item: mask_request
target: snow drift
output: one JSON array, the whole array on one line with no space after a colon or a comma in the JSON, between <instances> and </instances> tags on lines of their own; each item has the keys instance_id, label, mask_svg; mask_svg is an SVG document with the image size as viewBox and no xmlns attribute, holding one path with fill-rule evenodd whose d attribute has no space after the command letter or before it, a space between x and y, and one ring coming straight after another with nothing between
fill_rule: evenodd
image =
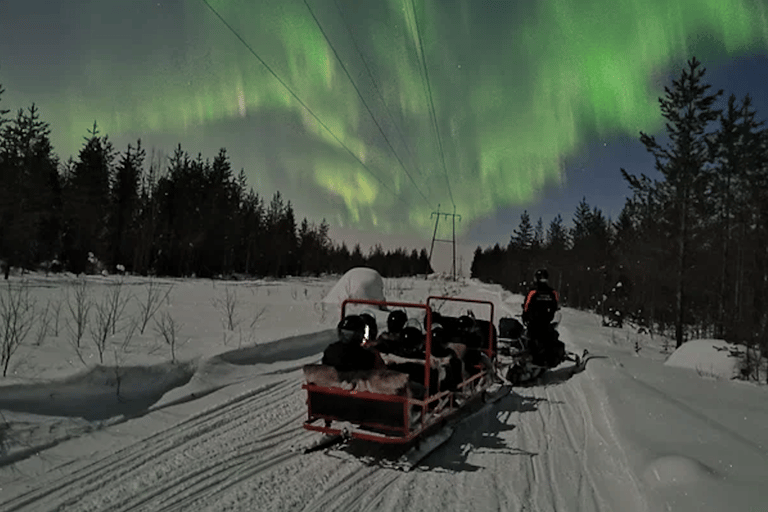
<instances>
[{"instance_id":1,"label":"snow drift","mask_svg":"<svg viewBox=\"0 0 768 512\"><path fill-rule=\"evenodd\" d=\"M323 300L324 303L340 305L345 299L385 300L383 280L380 274L374 269L362 267L357 267L350 270L342 276L336 284L330 291Z\"/></svg>"},{"instance_id":2,"label":"snow drift","mask_svg":"<svg viewBox=\"0 0 768 512\"><path fill-rule=\"evenodd\" d=\"M722 340L707 339L689 340L669 356L665 364L670 366L693 369L702 375L715 378L730 379L737 375L739 360L733 353L735 347Z\"/></svg>"}]
</instances>

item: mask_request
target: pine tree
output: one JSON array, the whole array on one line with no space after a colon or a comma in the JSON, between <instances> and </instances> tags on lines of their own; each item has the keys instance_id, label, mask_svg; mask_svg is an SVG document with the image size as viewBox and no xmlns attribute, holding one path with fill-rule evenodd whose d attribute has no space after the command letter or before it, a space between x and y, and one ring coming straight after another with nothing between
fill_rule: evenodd
<instances>
[{"instance_id":1,"label":"pine tree","mask_svg":"<svg viewBox=\"0 0 768 512\"><path fill-rule=\"evenodd\" d=\"M589 240L591 232L592 216L592 211L584 196L578 205L573 218L573 226L570 231L570 237L572 241L574 252L580 253L589 247Z\"/></svg>"},{"instance_id":2,"label":"pine tree","mask_svg":"<svg viewBox=\"0 0 768 512\"><path fill-rule=\"evenodd\" d=\"M240 198L239 192L240 188L233 173L225 147L221 148L207 171L206 203L207 207L204 217L205 227L205 238L203 259L208 270L215 274L229 273L232 271L237 233L235 220L239 206Z\"/></svg>"},{"instance_id":3,"label":"pine tree","mask_svg":"<svg viewBox=\"0 0 768 512\"><path fill-rule=\"evenodd\" d=\"M473 258L470 270L470 277L483 280L486 276L482 273L483 265L483 252L480 246L477 246L474 252Z\"/></svg>"},{"instance_id":4,"label":"pine tree","mask_svg":"<svg viewBox=\"0 0 768 512\"><path fill-rule=\"evenodd\" d=\"M4 109L0 108L0 133L2 133L2 129L4 124L8 122L6 115L11 111L8 109ZM0 101L2 100L2 96L5 91L4 87L0 83ZM0 143L2 142L2 138L0 135Z\"/></svg>"},{"instance_id":5,"label":"pine tree","mask_svg":"<svg viewBox=\"0 0 768 512\"><path fill-rule=\"evenodd\" d=\"M568 232L563 224L562 216L559 214L550 222L546 237L546 246L548 250L556 255L560 255L566 251L568 247Z\"/></svg>"},{"instance_id":6,"label":"pine tree","mask_svg":"<svg viewBox=\"0 0 768 512\"><path fill-rule=\"evenodd\" d=\"M69 267L75 273L83 272L87 266L89 252L100 260L105 260L108 228L110 181L115 153L112 145L107 136L100 137L96 122L89 131L90 137L85 137L85 142L67 180L65 194L65 214L68 225L67 230L66 245Z\"/></svg>"},{"instance_id":7,"label":"pine tree","mask_svg":"<svg viewBox=\"0 0 768 512\"><path fill-rule=\"evenodd\" d=\"M543 221L540 216L534 229L534 234L533 241L532 245L534 249L540 249L544 247L545 243L545 233L544 228Z\"/></svg>"},{"instance_id":8,"label":"pine tree","mask_svg":"<svg viewBox=\"0 0 768 512\"><path fill-rule=\"evenodd\" d=\"M264 275L264 244L261 243L265 235L264 220L264 207L262 199L251 189L244 199L241 209L241 222L243 229L241 238L244 246L244 253L243 270L248 275Z\"/></svg>"},{"instance_id":9,"label":"pine tree","mask_svg":"<svg viewBox=\"0 0 768 512\"><path fill-rule=\"evenodd\" d=\"M710 149L716 164L710 169L709 192L710 202L716 211L709 212L713 218L713 232L719 233L719 250L709 251L720 255L719 268L710 271L719 274L718 292L714 301L718 305L713 316L716 320L715 331L718 337L732 338L734 326L742 323L742 307L738 284L742 284L745 276L744 265L746 259L745 248L749 245L747 234L751 229L749 190L752 185L748 175L748 169L755 166L760 138L757 131L763 123L755 121L756 112L751 108L751 99L748 94L739 106L734 94L729 97L726 111L719 116L720 128L711 139ZM732 246L737 250L732 255Z\"/></svg>"},{"instance_id":10,"label":"pine tree","mask_svg":"<svg viewBox=\"0 0 768 512\"><path fill-rule=\"evenodd\" d=\"M654 156L656 169L665 177L667 195L666 199L673 227L672 235L676 249L675 335L678 348L683 342L686 305L686 269L693 249L691 245L696 226L693 221L700 215L702 202L707 185L706 165L710 160L706 131L708 124L717 119L720 112L712 107L714 103L722 93L722 89L714 94L706 94L711 85L701 83L706 70L700 67L700 62L694 57L683 70L679 79L674 80L671 88L665 86L665 96L659 99L662 115L667 120L666 127L670 141L666 147L662 147L653 136L641 132L640 140ZM636 186L640 183L629 181Z\"/></svg>"},{"instance_id":11,"label":"pine tree","mask_svg":"<svg viewBox=\"0 0 768 512\"><path fill-rule=\"evenodd\" d=\"M121 156L116 168L111 190L111 198L112 212L110 217L111 223L111 266L115 267L119 264L124 265L128 263L130 268L134 258L130 258L132 249L135 245L135 235L132 231L139 207L140 182L146 153L138 140L135 148L129 144L125 152Z\"/></svg>"},{"instance_id":12,"label":"pine tree","mask_svg":"<svg viewBox=\"0 0 768 512\"><path fill-rule=\"evenodd\" d=\"M6 277L11 265L28 267L34 263L52 259L58 250L60 195L60 185L58 171L58 160L51 145L49 125L40 119L38 108L34 104L26 110L19 110L17 117L2 130L2 144L0 148L0 163L3 179L3 190L0 196L0 251L7 256Z\"/></svg>"},{"instance_id":13,"label":"pine tree","mask_svg":"<svg viewBox=\"0 0 768 512\"><path fill-rule=\"evenodd\" d=\"M509 247L514 250L523 251L531 248L534 242L534 229L530 220L530 216L526 210L521 214L519 227L513 231L513 235L511 237Z\"/></svg>"}]
</instances>

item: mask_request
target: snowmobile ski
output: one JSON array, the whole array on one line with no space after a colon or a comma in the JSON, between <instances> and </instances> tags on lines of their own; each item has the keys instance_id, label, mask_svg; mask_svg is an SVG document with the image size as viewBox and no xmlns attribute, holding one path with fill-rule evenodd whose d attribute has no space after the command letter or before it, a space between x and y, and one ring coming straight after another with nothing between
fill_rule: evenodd
<instances>
[{"instance_id":1,"label":"snowmobile ski","mask_svg":"<svg viewBox=\"0 0 768 512\"><path fill-rule=\"evenodd\" d=\"M454 426L445 426L433 434L418 440L416 444L394 462L394 466L405 471L409 471L418 466L420 462L426 458L451 438L455 430Z\"/></svg>"},{"instance_id":2,"label":"snowmobile ski","mask_svg":"<svg viewBox=\"0 0 768 512\"><path fill-rule=\"evenodd\" d=\"M303 453L306 454L325 449L334 446L343 442L346 438L341 434L332 435L328 434L330 435L325 435L315 443L307 447L303 451Z\"/></svg>"}]
</instances>

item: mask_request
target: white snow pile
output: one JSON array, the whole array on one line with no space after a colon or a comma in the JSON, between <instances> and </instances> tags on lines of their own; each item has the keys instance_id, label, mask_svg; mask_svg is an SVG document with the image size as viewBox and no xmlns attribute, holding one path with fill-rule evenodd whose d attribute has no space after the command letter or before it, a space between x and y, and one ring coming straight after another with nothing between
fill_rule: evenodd
<instances>
[{"instance_id":1,"label":"white snow pile","mask_svg":"<svg viewBox=\"0 0 768 512\"><path fill-rule=\"evenodd\" d=\"M350 270L344 274L326 296L323 300L324 303L339 305L347 299L385 300L384 295L384 284L381 275L374 269L363 267L357 267Z\"/></svg>"},{"instance_id":2,"label":"white snow pile","mask_svg":"<svg viewBox=\"0 0 768 512\"><path fill-rule=\"evenodd\" d=\"M703 376L719 379L731 379L738 374L739 359L734 356L735 347L722 340L712 339L689 340L669 356L665 364L671 366L692 369Z\"/></svg>"}]
</instances>

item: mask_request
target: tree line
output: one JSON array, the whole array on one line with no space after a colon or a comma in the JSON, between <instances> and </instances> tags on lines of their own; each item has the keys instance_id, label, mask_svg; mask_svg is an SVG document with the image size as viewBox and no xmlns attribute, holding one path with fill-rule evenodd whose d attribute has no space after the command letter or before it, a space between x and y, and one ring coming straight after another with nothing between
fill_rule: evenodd
<instances>
[{"instance_id":1,"label":"tree line","mask_svg":"<svg viewBox=\"0 0 768 512\"><path fill-rule=\"evenodd\" d=\"M768 354L766 343L768 320L768 131L758 119L749 94L740 100L731 93L723 109L715 108L723 90L714 91L704 81L705 70L694 56L659 100L660 111L667 131L663 141L641 131L639 139L653 156L660 180L620 170L632 193L616 220L607 219L597 207L591 208L584 198L574 214L572 227L566 228L559 214L545 230L540 219L534 227L526 211L506 247L476 248L471 275L484 280L497 282L513 291L523 292L535 267L548 266L551 279L569 305L602 312L606 322L614 324L628 318L647 328L673 333L678 347L692 336L710 336L762 348Z\"/></svg>"},{"instance_id":2,"label":"tree line","mask_svg":"<svg viewBox=\"0 0 768 512\"><path fill-rule=\"evenodd\" d=\"M342 273L354 266L370 266L386 277L431 273L427 251L398 249L385 251L378 245L364 255L358 244L352 248L330 241L328 222L297 221L292 205L277 191L269 201L248 187L244 170L234 173L224 147L212 160L191 156L178 145L167 160L153 151L148 158L140 139L119 153L106 135L101 135L95 122L76 158L61 162L52 147L50 125L41 119L39 110L34 104L11 118L8 109L0 109L0 257L5 263L4 273L7 280L11 267L65 269L78 274L104 270L168 276L256 276L319 275L325 273Z\"/></svg>"}]
</instances>

